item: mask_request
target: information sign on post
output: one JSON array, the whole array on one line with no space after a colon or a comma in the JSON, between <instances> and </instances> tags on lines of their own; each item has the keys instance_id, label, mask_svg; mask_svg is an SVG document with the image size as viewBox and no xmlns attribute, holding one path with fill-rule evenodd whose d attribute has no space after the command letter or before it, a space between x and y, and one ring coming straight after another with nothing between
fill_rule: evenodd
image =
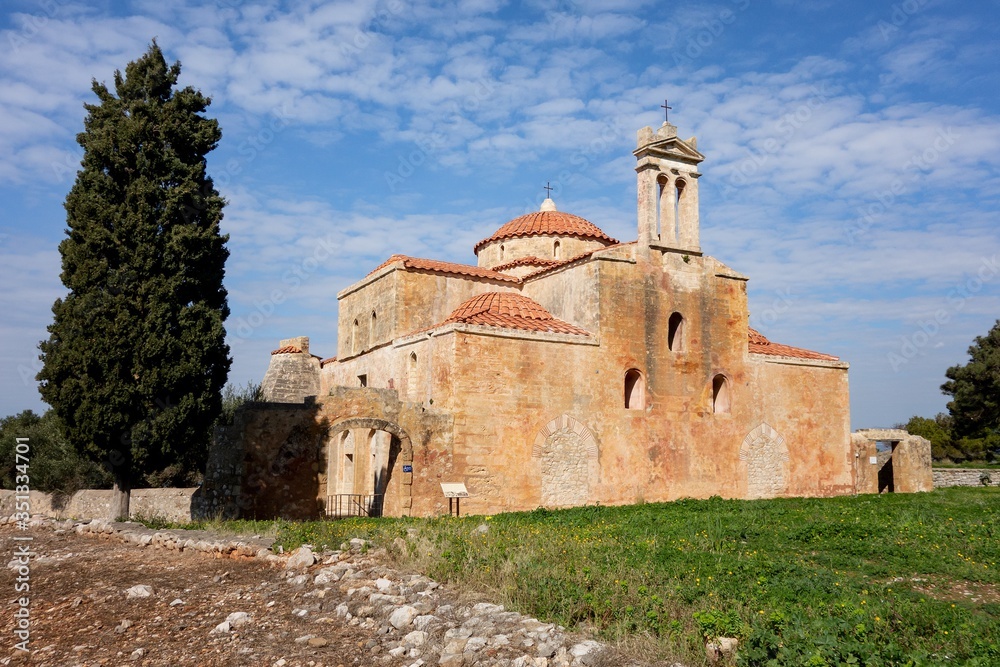
<instances>
[{"instance_id":1,"label":"information sign on post","mask_svg":"<svg viewBox=\"0 0 1000 667\"><path fill-rule=\"evenodd\" d=\"M460 516L460 502L461 498L468 498L469 494L464 483L459 482L453 483L443 483L441 485L442 491L444 496L449 499L449 515Z\"/></svg>"}]
</instances>

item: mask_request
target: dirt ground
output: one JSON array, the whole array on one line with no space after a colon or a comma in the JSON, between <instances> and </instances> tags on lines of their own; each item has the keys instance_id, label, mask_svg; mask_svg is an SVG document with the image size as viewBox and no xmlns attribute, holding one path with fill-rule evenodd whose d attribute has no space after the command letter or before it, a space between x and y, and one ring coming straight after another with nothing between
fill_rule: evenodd
<instances>
[{"instance_id":1,"label":"dirt ground","mask_svg":"<svg viewBox=\"0 0 1000 667\"><path fill-rule=\"evenodd\" d=\"M288 587L284 570L252 560L237 560L126 544L115 538L77 535L73 532L39 529L22 532L6 526L0 528L0 563L7 564L23 542L14 542L14 536L31 535L30 590L30 652L17 651L14 613L22 593L15 592L17 571L8 566L0 570L0 587L4 608L0 629L0 665L50 665L56 667L107 665L202 665L209 666L264 665L310 666L373 665L373 655L364 647L371 637L368 632L334 619L332 600L306 619L292 613L304 590ZM209 634L233 612L248 612L252 620L233 632ZM136 585L152 586L152 596L128 599L127 590ZM294 639L313 634L328 640L328 645L315 648Z\"/></svg>"}]
</instances>

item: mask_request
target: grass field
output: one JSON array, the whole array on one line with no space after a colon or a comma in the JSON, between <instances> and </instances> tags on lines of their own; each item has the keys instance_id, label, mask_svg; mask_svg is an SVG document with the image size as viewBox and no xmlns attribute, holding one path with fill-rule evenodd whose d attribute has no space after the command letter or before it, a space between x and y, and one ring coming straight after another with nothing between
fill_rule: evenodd
<instances>
[{"instance_id":1,"label":"grass field","mask_svg":"<svg viewBox=\"0 0 1000 667\"><path fill-rule=\"evenodd\" d=\"M592 630L603 638L643 644L659 658L674 658L693 665L704 661L704 638L731 635L740 638L740 665L1000 665L1000 488L951 488L924 494L754 501L712 499L618 507L592 507L453 519L386 519L278 524L278 543L289 549L302 543L335 548L350 537L364 537L389 548L398 536L408 541L403 564L423 570L434 577L479 591L510 608L572 628Z\"/></svg>"}]
</instances>

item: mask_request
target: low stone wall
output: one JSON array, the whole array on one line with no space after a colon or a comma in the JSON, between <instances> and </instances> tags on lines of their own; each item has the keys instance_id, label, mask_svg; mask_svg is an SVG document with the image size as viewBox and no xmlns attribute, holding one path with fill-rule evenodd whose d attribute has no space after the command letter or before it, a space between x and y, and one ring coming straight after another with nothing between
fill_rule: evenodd
<instances>
[{"instance_id":1,"label":"low stone wall","mask_svg":"<svg viewBox=\"0 0 1000 667\"><path fill-rule=\"evenodd\" d=\"M981 478L984 473L990 474L991 480L991 485L1000 485L1000 469L952 468L933 468L933 480L935 488L958 486L982 486Z\"/></svg>"},{"instance_id":2,"label":"low stone wall","mask_svg":"<svg viewBox=\"0 0 1000 667\"><path fill-rule=\"evenodd\" d=\"M110 513L112 490L81 490L68 497L55 497L51 494L35 491L29 492L31 515L41 514L58 519L106 519ZM150 488L132 490L130 497L130 516L156 517L176 522L190 522L192 497L197 488ZM0 490L0 515L11 515L15 513L15 492L10 490Z\"/></svg>"}]
</instances>

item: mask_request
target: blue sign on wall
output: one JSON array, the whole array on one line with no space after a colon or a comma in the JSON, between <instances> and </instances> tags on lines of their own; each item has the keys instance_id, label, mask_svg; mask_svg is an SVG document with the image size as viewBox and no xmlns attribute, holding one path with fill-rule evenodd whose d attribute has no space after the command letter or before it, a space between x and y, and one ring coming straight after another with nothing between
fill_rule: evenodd
<instances>
[{"instance_id":1,"label":"blue sign on wall","mask_svg":"<svg viewBox=\"0 0 1000 667\"><path fill-rule=\"evenodd\" d=\"M407 464L403 464L403 472L406 473L412 473L412 465Z\"/></svg>"}]
</instances>

